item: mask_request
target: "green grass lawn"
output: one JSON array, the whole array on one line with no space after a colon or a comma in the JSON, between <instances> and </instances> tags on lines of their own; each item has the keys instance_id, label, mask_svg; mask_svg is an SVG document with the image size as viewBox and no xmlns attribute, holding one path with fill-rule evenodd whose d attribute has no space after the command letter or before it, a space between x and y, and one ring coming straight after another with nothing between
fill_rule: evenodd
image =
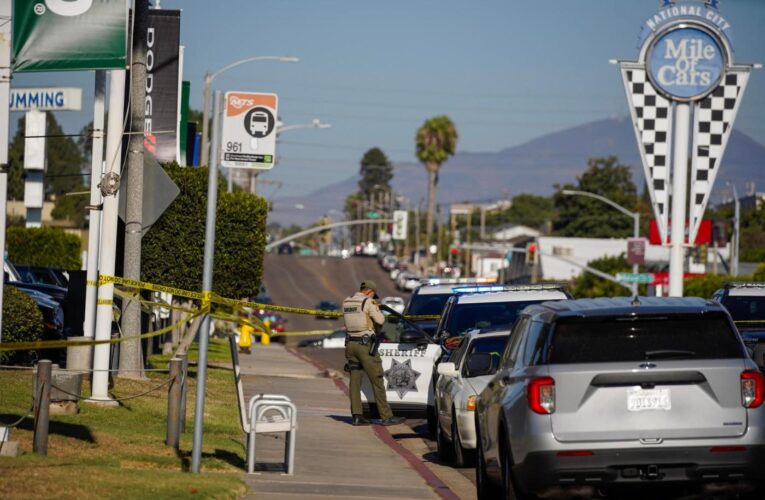
<instances>
[{"instance_id":1,"label":"green grass lawn","mask_svg":"<svg viewBox=\"0 0 765 500\"><path fill-rule=\"evenodd\" d=\"M197 350L195 344L189 355L191 362L186 424L178 453L165 445L167 402L167 386L146 396L126 401L117 407L102 407L80 402L78 415L51 415L48 456L41 456L32 452L32 418L27 419L11 432L11 440L19 442L20 454L15 458L0 457L0 499L38 498L175 498L192 496L202 498L236 498L246 493L246 486L239 476L245 471L243 435L240 427L232 371L209 366L207 374L202 462L202 474L194 475L188 472L190 468L194 412ZM12 423L30 407L33 380L31 371L0 370L0 423ZM148 380L115 379L110 395L118 398L140 393L161 383L168 376L163 373L147 373ZM231 361L227 341L211 339L208 358L210 362L225 363ZM149 360L152 366L163 369L167 366L168 357L154 356ZM83 393L89 395L89 385L86 381Z\"/></svg>"}]
</instances>

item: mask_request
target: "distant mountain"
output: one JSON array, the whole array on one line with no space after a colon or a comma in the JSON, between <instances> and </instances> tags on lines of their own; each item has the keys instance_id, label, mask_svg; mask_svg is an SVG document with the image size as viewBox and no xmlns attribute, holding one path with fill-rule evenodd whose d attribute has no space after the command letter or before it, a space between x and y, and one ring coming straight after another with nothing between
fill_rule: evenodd
<instances>
[{"instance_id":1,"label":"distant mountain","mask_svg":"<svg viewBox=\"0 0 765 500\"><path fill-rule=\"evenodd\" d=\"M492 153L460 152L442 166L439 177L438 202L442 204L464 201L487 201L509 198L518 193L551 194L555 185L574 181L586 169L588 158L615 155L621 163L632 166L633 177L640 193L643 188L643 174L634 131L629 119L623 118L600 120L549 134L520 145ZM305 196L276 198L270 219L284 224L296 223L302 225L313 222L332 209L340 210L347 195L356 190L358 177L353 177L319 189ZM715 193L725 188L725 181L730 180L742 188L746 182L754 182L756 186L765 186L765 147L734 128L721 165L723 169L715 183ZM422 164L411 162L395 163L393 187L415 205L427 197L427 177Z\"/></svg>"}]
</instances>

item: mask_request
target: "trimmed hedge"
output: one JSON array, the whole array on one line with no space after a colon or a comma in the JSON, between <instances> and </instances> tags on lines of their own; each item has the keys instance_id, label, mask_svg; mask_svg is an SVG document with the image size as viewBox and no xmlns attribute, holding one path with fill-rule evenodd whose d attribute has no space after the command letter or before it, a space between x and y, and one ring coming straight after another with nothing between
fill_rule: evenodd
<instances>
[{"instance_id":1,"label":"trimmed hedge","mask_svg":"<svg viewBox=\"0 0 765 500\"><path fill-rule=\"evenodd\" d=\"M7 285L3 287L3 309L2 342L21 342L36 341L42 338L44 331L43 315L39 309L35 300L13 286ZM27 363L30 359L30 351L5 351L0 353L0 361L4 363Z\"/></svg>"},{"instance_id":2,"label":"trimmed hedge","mask_svg":"<svg viewBox=\"0 0 765 500\"><path fill-rule=\"evenodd\" d=\"M6 235L7 247L9 260L15 264L19 264L73 270L81 269L81 241L78 236L70 234L59 228L44 227L40 228L8 227Z\"/></svg>"},{"instance_id":3,"label":"trimmed hedge","mask_svg":"<svg viewBox=\"0 0 765 500\"><path fill-rule=\"evenodd\" d=\"M180 193L167 210L144 236L142 242L142 279L149 282L195 291L202 290L202 280L207 194L208 169L182 167L172 163L164 166L166 172L179 187ZM219 176L213 291L226 297L236 298L253 297L260 291L266 230L267 204L263 198L245 192L225 193L225 181Z\"/></svg>"}]
</instances>

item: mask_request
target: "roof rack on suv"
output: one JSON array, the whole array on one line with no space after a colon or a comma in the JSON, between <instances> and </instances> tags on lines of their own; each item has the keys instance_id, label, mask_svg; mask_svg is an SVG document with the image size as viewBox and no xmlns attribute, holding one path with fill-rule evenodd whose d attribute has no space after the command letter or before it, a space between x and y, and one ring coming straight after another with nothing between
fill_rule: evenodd
<instances>
[{"instance_id":1,"label":"roof rack on suv","mask_svg":"<svg viewBox=\"0 0 765 500\"><path fill-rule=\"evenodd\" d=\"M479 285L467 286L458 286L451 289L455 293L468 293L502 291L534 291L555 290L566 291L566 285L561 283L543 283L541 284L509 285L495 285L483 286Z\"/></svg>"},{"instance_id":2,"label":"roof rack on suv","mask_svg":"<svg viewBox=\"0 0 765 500\"><path fill-rule=\"evenodd\" d=\"M765 282L728 282L724 284L725 289L738 288L765 288Z\"/></svg>"}]
</instances>

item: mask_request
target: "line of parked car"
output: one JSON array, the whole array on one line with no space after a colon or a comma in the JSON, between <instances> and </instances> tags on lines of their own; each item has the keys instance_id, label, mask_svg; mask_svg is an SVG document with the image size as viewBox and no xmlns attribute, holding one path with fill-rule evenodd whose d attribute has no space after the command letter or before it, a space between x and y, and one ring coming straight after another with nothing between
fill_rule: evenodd
<instances>
[{"instance_id":1,"label":"line of parked car","mask_svg":"<svg viewBox=\"0 0 765 500\"><path fill-rule=\"evenodd\" d=\"M416 287L405 308L405 315L440 315L438 320L405 321L389 316L396 326L380 347L388 400L396 413L427 417L441 459L459 466L475 465L478 498L620 498L623 493L670 498L693 494L708 498L715 495L764 499L762 465L765 459L765 283L730 284L710 298L621 298L573 299L562 286L552 284L512 286L432 280ZM370 386L366 382L363 389L366 412L375 413Z\"/></svg>"}]
</instances>

